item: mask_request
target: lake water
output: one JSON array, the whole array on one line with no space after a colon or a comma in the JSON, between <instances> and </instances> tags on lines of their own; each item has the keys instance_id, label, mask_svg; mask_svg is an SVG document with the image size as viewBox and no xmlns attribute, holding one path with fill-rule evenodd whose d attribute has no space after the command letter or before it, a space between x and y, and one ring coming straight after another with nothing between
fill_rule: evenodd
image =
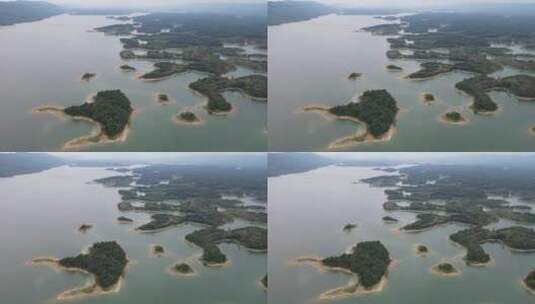
<instances>
[{"instance_id":1,"label":"lake water","mask_svg":"<svg viewBox=\"0 0 535 304\"><path fill-rule=\"evenodd\" d=\"M95 179L119 174L100 168L83 168L61 167L40 173L0 179L0 189L3 211L0 216L0 242L4 244L0 258L0 280L0 303L57 303L56 296L65 290L84 285L87 279L85 275L78 273L57 272L46 266L29 266L24 264L34 256L52 256L61 257L77 255L83 249L98 241L116 240L126 252L130 262L127 269L123 286L119 293L75 300L76 303L197 303L201 304L242 303L266 303L266 293L258 286L258 282L266 273L266 255L250 253L245 249L231 244L221 245L221 249L231 261L231 266L218 269L206 268L193 256L199 254L200 250L184 243L184 235L201 228L190 224L153 234L142 234L131 231L134 227L149 220L149 215L142 213L120 213L115 205L121 200L116 189L89 182ZM182 259L187 259L199 276L189 277L171 276L165 272L169 266ZM169 254L159 258L148 255L150 244L164 245ZM134 219L136 223L123 225L116 223L116 219L120 214ZM94 224L93 228L84 234L75 231L83 223ZM243 222L237 221L224 228L234 228L247 225Z\"/></svg>"},{"instance_id":2,"label":"lake water","mask_svg":"<svg viewBox=\"0 0 535 304\"><path fill-rule=\"evenodd\" d=\"M535 104L520 101L504 93L494 92L490 94L502 109L495 117L475 116L468 107L472 99L454 88L454 84L471 75L459 72L448 73L427 81L410 81L403 77L419 69L419 62L412 60L389 60L385 54L389 47L385 36L374 36L367 32L356 31L364 27L386 22L369 16L347 16L329 15L308 21L269 27L269 95L270 101L269 112L270 150L275 151L308 151L327 150L330 143L334 140L357 132L359 126L352 122L327 119L316 113L299 113L302 106L310 104L322 104L332 106L347 103L358 98L364 91L372 89L387 89L396 99L401 110L396 126L397 131L388 143L362 144L346 148L344 150L367 151L532 151L535 147L535 138L528 130L535 122ZM452 109L458 110L469 120L468 124L461 126L450 125L439 122L438 118L442 113ZM420 100L423 92L433 93L437 99L432 105L426 105ZM526 73L507 68L495 75L503 76ZM403 72L389 72L385 68L389 63L403 67ZM363 73L362 77L355 81L347 80L348 75L353 72Z\"/></svg>"},{"instance_id":3,"label":"lake water","mask_svg":"<svg viewBox=\"0 0 535 304\"><path fill-rule=\"evenodd\" d=\"M0 51L0 71L0 151L59 151L65 142L91 132L93 126L85 122L60 119L45 113L35 114L31 112L32 108L46 104L65 106L81 104L91 95L101 90L112 89L121 89L130 99L137 113L132 117L131 130L126 142L91 146L83 149L95 151L265 151L267 145L266 124L266 102L254 102L238 93L231 92L223 94L237 111L227 116L209 116L201 106L206 99L190 90L188 84L207 75L201 73L189 72L158 82L145 82L133 79L134 75L150 71L154 62L146 61L124 61L118 56L122 48L119 37L91 31L96 27L119 23L104 16L85 16L62 15L36 22L0 27L0 38L3 42ZM201 126L186 126L174 124L171 119L177 112L192 108L205 123ZM154 93L169 93L171 104L163 106L154 101ZM87 83L80 81L81 75L87 72L95 72L97 77ZM254 73L242 67L227 75L235 77ZM139 70L134 73L122 72L118 67L123 64L130 64ZM261 49L255 52L265 54Z\"/></svg>"},{"instance_id":4,"label":"lake water","mask_svg":"<svg viewBox=\"0 0 535 304\"><path fill-rule=\"evenodd\" d=\"M386 287L379 293L349 297L333 301L331 303L393 304L406 303L425 304L429 303L448 304L453 302L461 304L488 303L535 303L534 296L520 286L520 282L533 266L534 255L514 253L497 244L487 244L483 246L495 261L495 265L487 267L467 267L462 260L463 250L448 241L449 235L465 227L457 225L447 225L420 233L401 233L396 229L414 220L416 215L406 212L385 212L381 205L387 200L382 188L373 188L366 184L355 182L363 178L388 174L363 167L327 167L304 173L283 176L269 179L269 254L268 269L270 277L269 303L289 303L302 304L319 303L318 298L321 293L330 289L347 285L350 277L344 273L324 272L307 265L289 265L288 261L300 256L311 255L326 257L340 254L360 241L381 240L395 262L388 275ZM429 273L430 266L445 260L452 262L457 269L461 271L461 275L456 277L442 277ZM426 257L417 257L414 252L414 244L425 244L431 251ZM396 224L385 224L381 218L386 215L390 215L401 220ZM359 226L348 234L341 229L348 223L355 223ZM500 227L508 224L501 221L496 226Z\"/></svg>"}]
</instances>

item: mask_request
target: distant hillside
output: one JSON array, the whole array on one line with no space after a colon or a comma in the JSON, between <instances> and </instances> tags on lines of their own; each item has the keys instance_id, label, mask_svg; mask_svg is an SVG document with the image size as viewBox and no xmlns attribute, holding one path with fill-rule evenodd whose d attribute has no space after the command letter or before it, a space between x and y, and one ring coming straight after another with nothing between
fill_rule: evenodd
<instances>
[{"instance_id":1,"label":"distant hillside","mask_svg":"<svg viewBox=\"0 0 535 304\"><path fill-rule=\"evenodd\" d=\"M268 160L268 169L269 171L268 176L272 177L289 174L305 172L329 165L334 164L334 160L312 153L269 153Z\"/></svg>"},{"instance_id":2,"label":"distant hillside","mask_svg":"<svg viewBox=\"0 0 535 304\"><path fill-rule=\"evenodd\" d=\"M19 1L5 2L0 2L0 25L12 25L18 23L37 21L56 15L63 13L64 11L61 7L42 1Z\"/></svg>"},{"instance_id":3,"label":"distant hillside","mask_svg":"<svg viewBox=\"0 0 535 304\"><path fill-rule=\"evenodd\" d=\"M59 166L67 164L63 159L44 153L0 153L0 177L9 177L22 174L30 174L50 169Z\"/></svg>"},{"instance_id":4,"label":"distant hillside","mask_svg":"<svg viewBox=\"0 0 535 304\"><path fill-rule=\"evenodd\" d=\"M285 23L295 22L307 20L332 13L335 11L333 8L313 1L293 1L288 0L284 1L268 1L268 18L269 25L277 25Z\"/></svg>"}]
</instances>

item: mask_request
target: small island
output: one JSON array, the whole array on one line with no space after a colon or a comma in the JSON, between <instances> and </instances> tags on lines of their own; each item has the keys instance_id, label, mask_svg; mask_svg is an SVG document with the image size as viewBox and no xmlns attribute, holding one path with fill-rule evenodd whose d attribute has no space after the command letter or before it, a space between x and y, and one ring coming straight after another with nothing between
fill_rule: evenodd
<instances>
[{"instance_id":1,"label":"small island","mask_svg":"<svg viewBox=\"0 0 535 304\"><path fill-rule=\"evenodd\" d=\"M449 276L454 276L459 275L459 273L457 269L450 263L446 262L442 262L433 266L432 265L431 272L438 275Z\"/></svg>"},{"instance_id":2,"label":"small island","mask_svg":"<svg viewBox=\"0 0 535 304\"><path fill-rule=\"evenodd\" d=\"M398 221L399 220L390 216L385 216L381 219L385 222L390 223L397 223Z\"/></svg>"},{"instance_id":3,"label":"small island","mask_svg":"<svg viewBox=\"0 0 535 304\"><path fill-rule=\"evenodd\" d=\"M416 245L415 247L415 251L417 256L425 256L429 252L428 248L424 245Z\"/></svg>"},{"instance_id":4,"label":"small island","mask_svg":"<svg viewBox=\"0 0 535 304\"><path fill-rule=\"evenodd\" d=\"M93 226L89 224L83 224L79 226L78 231L79 232L84 233L91 229Z\"/></svg>"},{"instance_id":5,"label":"small island","mask_svg":"<svg viewBox=\"0 0 535 304\"><path fill-rule=\"evenodd\" d=\"M158 93L156 94L155 95L155 101L160 104L165 105L163 104L168 104L170 101L170 99L168 95L163 93Z\"/></svg>"},{"instance_id":6,"label":"small island","mask_svg":"<svg viewBox=\"0 0 535 304\"><path fill-rule=\"evenodd\" d=\"M95 77L96 77L96 74L94 73L85 73L81 76L81 80L84 81L88 82L89 81Z\"/></svg>"},{"instance_id":7,"label":"small island","mask_svg":"<svg viewBox=\"0 0 535 304\"><path fill-rule=\"evenodd\" d=\"M530 133L534 136L535 136L535 125L532 125L529 129Z\"/></svg>"},{"instance_id":8,"label":"small island","mask_svg":"<svg viewBox=\"0 0 535 304\"><path fill-rule=\"evenodd\" d=\"M263 289L267 290L268 288L268 276L267 274L260 280L260 284Z\"/></svg>"},{"instance_id":9,"label":"small island","mask_svg":"<svg viewBox=\"0 0 535 304\"><path fill-rule=\"evenodd\" d=\"M455 111L450 111L445 113L444 113L440 116L440 120L443 122L453 124L462 124L466 122L466 120L459 112Z\"/></svg>"},{"instance_id":10,"label":"small island","mask_svg":"<svg viewBox=\"0 0 535 304\"><path fill-rule=\"evenodd\" d=\"M121 224L128 224L133 222L133 220L129 218L124 216L121 216L117 218L117 221Z\"/></svg>"},{"instance_id":11,"label":"small island","mask_svg":"<svg viewBox=\"0 0 535 304\"><path fill-rule=\"evenodd\" d=\"M345 232L349 232L356 228L357 226L358 225L354 224L349 223L347 224L343 227L343 231Z\"/></svg>"},{"instance_id":12,"label":"small island","mask_svg":"<svg viewBox=\"0 0 535 304\"><path fill-rule=\"evenodd\" d=\"M392 71L402 71L403 69L403 68L396 65L390 64L391 65L387 65L386 68L387 70Z\"/></svg>"},{"instance_id":13,"label":"small island","mask_svg":"<svg viewBox=\"0 0 535 304\"><path fill-rule=\"evenodd\" d=\"M190 111L185 111L177 114L173 117L172 121L178 124L195 125L201 125L202 123L201 119L194 113Z\"/></svg>"},{"instance_id":14,"label":"small island","mask_svg":"<svg viewBox=\"0 0 535 304\"><path fill-rule=\"evenodd\" d=\"M352 72L348 77L349 80L355 80L361 77L363 75L360 73Z\"/></svg>"},{"instance_id":15,"label":"small island","mask_svg":"<svg viewBox=\"0 0 535 304\"><path fill-rule=\"evenodd\" d=\"M159 245L151 245L151 253L153 256L160 257L164 255L165 254L165 250L163 246Z\"/></svg>"},{"instance_id":16,"label":"small island","mask_svg":"<svg viewBox=\"0 0 535 304\"><path fill-rule=\"evenodd\" d=\"M181 263L174 265L174 270L182 274L189 274L193 273L193 270L190 265L189 265L185 263Z\"/></svg>"},{"instance_id":17,"label":"small island","mask_svg":"<svg viewBox=\"0 0 535 304\"><path fill-rule=\"evenodd\" d=\"M423 101L426 103L430 103L434 101L435 101L435 96L433 94L429 93L425 93L421 96L423 97Z\"/></svg>"},{"instance_id":18,"label":"small island","mask_svg":"<svg viewBox=\"0 0 535 304\"><path fill-rule=\"evenodd\" d=\"M120 68L122 71L129 72L136 71L136 68L129 65L124 64L126 65L121 65Z\"/></svg>"},{"instance_id":19,"label":"small island","mask_svg":"<svg viewBox=\"0 0 535 304\"><path fill-rule=\"evenodd\" d=\"M535 269L534 269L529 272L529 273L522 281L522 283L527 290L534 294L535 294Z\"/></svg>"}]
</instances>

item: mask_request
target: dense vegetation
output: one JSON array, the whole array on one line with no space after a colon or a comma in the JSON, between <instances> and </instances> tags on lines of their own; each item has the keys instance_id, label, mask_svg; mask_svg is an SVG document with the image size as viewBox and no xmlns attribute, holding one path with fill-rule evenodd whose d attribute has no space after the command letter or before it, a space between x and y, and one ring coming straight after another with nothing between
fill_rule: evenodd
<instances>
[{"instance_id":1,"label":"dense vegetation","mask_svg":"<svg viewBox=\"0 0 535 304\"><path fill-rule=\"evenodd\" d=\"M87 117L101 124L103 133L111 138L118 136L126 128L133 110L129 99L119 90L112 90L108 91L102 91L98 92L93 101L89 103L87 102L79 106L72 106L64 109L65 114L72 116Z\"/></svg>"},{"instance_id":2,"label":"dense vegetation","mask_svg":"<svg viewBox=\"0 0 535 304\"><path fill-rule=\"evenodd\" d=\"M478 227L462 230L450 235L450 239L466 248L467 252L465 258L466 264L482 264L490 262L490 257L483 249L481 245L487 242L500 242L513 249L520 250L535 250L535 231L531 229L519 226L511 227L494 230L490 230Z\"/></svg>"},{"instance_id":3,"label":"dense vegetation","mask_svg":"<svg viewBox=\"0 0 535 304\"><path fill-rule=\"evenodd\" d=\"M322 262L325 266L332 267L337 267L347 269L358 275L360 284L366 288L370 288L379 283L386 274L391 261L388 251L380 241L369 241L359 243L352 249L351 253L346 253L339 256L329 257L322 260Z\"/></svg>"},{"instance_id":4,"label":"dense vegetation","mask_svg":"<svg viewBox=\"0 0 535 304\"><path fill-rule=\"evenodd\" d=\"M336 106L328 110L336 116L347 116L357 118L357 119L366 123L370 134L375 137L379 137L385 134L395 122L396 116L399 110L395 99L385 90L374 90L364 92L358 103L352 102L346 105Z\"/></svg>"},{"instance_id":5,"label":"dense vegetation","mask_svg":"<svg viewBox=\"0 0 535 304\"><path fill-rule=\"evenodd\" d=\"M526 286L532 290L535 290L535 269L531 271L530 271L528 275L524 278L523 282L527 285Z\"/></svg>"},{"instance_id":6,"label":"dense vegetation","mask_svg":"<svg viewBox=\"0 0 535 304\"><path fill-rule=\"evenodd\" d=\"M108 242L97 242L90 247L88 254L80 254L75 257L69 257L59 260L60 265L67 268L79 268L87 271L95 275L97 285L105 289L109 288L116 284L124 272L128 261L124 250L114 241L110 241Z\"/></svg>"},{"instance_id":7,"label":"dense vegetation","mask_svg":"<svg viewBox=\"0 0 535 304\"><path fill-rule=\"evenodd\" d=\"M186 235L186 240L195 244L203 249L202 261L207 264L220 264L226 262L227 260L226 256L221 252L217 245L218 243L225 242L235 242L247 248L258 250L267 250L267 229L251 226L227 231L213 228L198 230Z\"/></svg>"},{"instance_id":8,"label":"dense vegetation","mask_svg":"<svg viewBox=\"0 0 535 304\"><path fill-rule=\"evenodd\" d=\"M174 266L174 270L180 273L185 274L193 273L193 270L190 265L189 265L185 263L179 263Z\"/></svg>"},{"instance_id":9,"label":"dense vegetation","mask_svg":"<svg viewBox=\"0 0 535 304\"><path fill-rule=\"evenodd\" d=\"M449 263L441 263L436 266L436 268L437 270L443 273L447 274L456 273L457 271L453 265Z\"/></svg>"},{"instance_id":10,"label":"dense vegetation","mask_svg":"<svg viewBox=\"0 0 535 304\"><path fill-rule=\"evenodd\" d=\"M460 113L455 111L451 111L444 114L444 116L448 121L455 122L459 122L463 120L463 118Z\"/></svg>"},{"instance_id":11,"label":"dense vegetation","mask_svg":"<svg viewBox=\"0 0 535 304\"><path fill-rule=\"evenodd\" d=\"M239 90L255 98L267 98L267 77L262 75L250 75L242 77L236 78L211 77L200 79L190 84L190 88L206 96L208 100L207 109L210 113L215 113L228 112L232 109L232 105L228 103L222 93L227 90Z\"/></svg>"},{"instance_id":12,"label":"dense vegetation","mask_svg":"<svg viewBox=\"0 0 535 304\"><path fill-rule=\"evenodd\" d=\"M193 112L185 111L187 112L182 112L178 114L179 119L190 123L199 121L199 119Z\"/></svg>"}]
</instances>

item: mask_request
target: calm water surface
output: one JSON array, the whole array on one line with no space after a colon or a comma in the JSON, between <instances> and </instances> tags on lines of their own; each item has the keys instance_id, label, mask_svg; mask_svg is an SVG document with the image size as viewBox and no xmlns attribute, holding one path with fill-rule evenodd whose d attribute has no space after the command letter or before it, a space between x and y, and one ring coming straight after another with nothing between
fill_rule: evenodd
<instances>
[{"instance_id":1,"label":"calm water surface","mask_svg":"<svg viewBox=\"0 0 535 304\"><path fill-rule=\"evenodd\" d=\"M448 241L449 235L465 227L454 225L448 225L421 233L400 233L396 229L414 220L415 214L404 212L386 213L381 206L386 199L382 188L374 188L362 183L353 184L360 179L385 174L369 168L357 167L327 167L305 173L289 175L269 179L269 238L270 254L268 264L270 279L269 303L291 303L302 304L319 303L318 297L323 291L347 285L350 277L341 273L326 273L308 265L288 266L288 260L305 255L331 256L340 254L360 241L380 240L388 250L396 263L390 272L385 289L380 293L352 297L336 300L331 303L395 304L404 303L426 304L430 303L449 304L453 302L461 304L490 303L535 303L535 298L520 286L520 281L533 266L534 255L513 253L497 244L485 244L484 248L496 262L492 267L467 267L462 260L463 250ZM451 261L462 273L459 277L439 277L428 272L431 266L443 260ZM414 244L425 244L430 250L430 254L424 258L414 255ZM400 220L399 224L385 224L381 218L386 215L390 215ZM348 223L357 223L358 227L348 234L341 229ZM500 222L497 226L507 226L511 223Z\"/></svg>"}]
</instances>

